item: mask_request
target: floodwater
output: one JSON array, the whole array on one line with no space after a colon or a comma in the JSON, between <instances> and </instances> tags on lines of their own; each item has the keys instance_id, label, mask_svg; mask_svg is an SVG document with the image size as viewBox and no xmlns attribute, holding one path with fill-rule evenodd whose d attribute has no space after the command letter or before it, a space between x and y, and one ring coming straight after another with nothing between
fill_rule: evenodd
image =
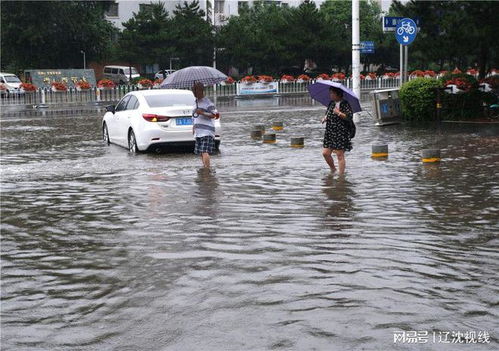
<instances>
[{"instance_id":1,"label":"floodwater","mask_svg":"<svg viewBox=\"0 0 499 351\"><path fill-rule=\"evenodd\" d=\"M343 176L330 174L321 156L323 126L318 122L325 110L304 98L257 101L219 101L224 129L221 152L212 159L215 172L201 172L199 158L187 152L130 155L126 149L104 145L100 138L101 113L90 110L35 113L5 112L1 118L2 214L1 350L414 350L498 350L498 194L499 138L496 131L476 126L404 126L376 127L368 114L361 115L352 152L347 154L347 173ZM269 126L272 120L284 120L285 126L274 146L249 139L251 126L263 123ZM490 343L444 344L444 334L470 331L490 333ZM428 332L427 343L393 343L395 331ZM423 166L418 151L428 147L442 148L442 163ZM371 144L388 142L391 154L387 160L370 159ZM297 134L307 137L305 149L290 149L289 138Z\"/></svg>"}]
</instances>

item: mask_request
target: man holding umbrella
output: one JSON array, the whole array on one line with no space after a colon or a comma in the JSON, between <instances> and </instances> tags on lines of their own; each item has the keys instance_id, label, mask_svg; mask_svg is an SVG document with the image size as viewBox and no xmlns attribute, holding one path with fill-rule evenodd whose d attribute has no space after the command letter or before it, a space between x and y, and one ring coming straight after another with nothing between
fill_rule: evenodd
<instances>
[{"instance_id":1,"label":"man holding umbrella","mask_svg":"<svg viewBox=\"0 0 499 351\"><path fill-rule=\"evenodd\" d=\"M161 84L161 88L191 88L196 99L196 105L193 111L193 132L195 136L195 153L201 155L202 161L205 168L210 168L210 156L215 146L215 128L213 119L218 119L219 115L214 105L204 94L204 85L211 85L216 84L227 79L227 76L214 68L207 66L190 66L177 71L167 77Z\"/></svg>"},{"instance_id":2,"label":"man holding umbrella","mask_svg":"<svg viewBox=\"0 0 499 351\"><path fill-rule=\"evenodd\" d=\"M193 112L193 132L195 136L195 145L194 154L201 155L203 166L206 168L210 168L210 154L212 154L215 147L215 127L212 119L218 119L219 115L214 105L204 94L204 86L202 83L196 82L192 88L193 93L196 99L196 106Z\"/></svg>"}]
</instances>

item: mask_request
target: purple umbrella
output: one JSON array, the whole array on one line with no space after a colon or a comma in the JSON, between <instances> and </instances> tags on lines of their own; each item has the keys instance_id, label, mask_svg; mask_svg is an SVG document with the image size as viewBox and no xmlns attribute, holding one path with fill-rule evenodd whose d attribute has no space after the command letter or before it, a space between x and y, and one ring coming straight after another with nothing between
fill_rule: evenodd
<instances>
[{"instance_id":1,"label":"purple umbrella","mask_svg":"<svg viewBox=\"0 0 499 351\"><path fill-rule=\"evenodd\" d=\"M354 113L362 111L360 104L359 99L354 92L342 85L342 84L330 81L320 81L322 82L317 82L308 86L308 89L311 97L325 106L329 106L331 100L329 90L330 87L340 88L344 93L343 97L350 105Z\"/></svg>"}]
</instances>

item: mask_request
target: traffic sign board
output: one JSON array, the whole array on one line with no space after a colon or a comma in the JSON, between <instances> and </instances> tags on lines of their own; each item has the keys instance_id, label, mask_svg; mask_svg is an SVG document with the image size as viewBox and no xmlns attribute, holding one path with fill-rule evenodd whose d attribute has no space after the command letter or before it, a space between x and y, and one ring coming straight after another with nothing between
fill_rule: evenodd
<instances>
[{"instance_id":1,"label":"traffic sign board","mask_svg":"<svg viewBox=\"0 0 499 351\"><path fill-rule=\"evenodd\" d=\"M361 41L360 44L360 53L363 54L374 54L375 52L374 42L372 41Z\"/></svg>"},{"instance_id":2,"label":"traffic sign board","mask_svg":"<svg viewBox=\"0 0 499 351\"><path fill-rule=\"evenodd\" d=\"M401 20L405 18L403 17L383 17L383 31L386 32L395 31L398 23ZM421 21L420 17L414 17L413 20L416 24L418 29L419 29L421 25Z\"/></svg>"},{"instance_id":3,"label":"traffic sign board","mask_svg":"<svg viewBox=\"0 0 499 351\"><path fill-rule=\"evenodd\" d=\"M398 23L396 27L395 35L398 42L402 45L408 45L412 43L416 37L417 33L417 28L416 24L412 19L408 18L402 18Z\"/></svg>"}]
</instances>

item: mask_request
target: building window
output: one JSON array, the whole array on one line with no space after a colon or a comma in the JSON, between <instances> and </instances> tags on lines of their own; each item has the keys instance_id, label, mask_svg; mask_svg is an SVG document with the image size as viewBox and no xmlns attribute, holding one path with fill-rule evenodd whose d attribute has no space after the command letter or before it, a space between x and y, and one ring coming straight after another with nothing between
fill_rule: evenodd
<instances>
[{"instance_id":1,"label":"building window","mask_svg":"<svg viewBox=\"0 0 499 351\"><path fill-rule=\"evenodd\" d=\"M109 7L105 14L109 17L117 17L119 16L118 11L118 7L119 9L118 3L111 3L109 6Z\"/></svg>"},{"instance_id":2,"label":"building window","mask_svg":"<svg viewBox=\"0 0 499 351\"><path fill-rule=\"evenodd\" d=\"M247 1L238 1L238 11L240 11L244 8L248 7L248 5Z\"/></svg>"},{"instance_id":3,"label":"building window","mask_svg":"<svg viewBox=\"0 0 499 351\"><path fill-rule=\"evenodd\" d=\"M139 4L139 12L148 12L152 11L152 4Z\"/></svg>"},{"instance_id":4,"label":"building window","mask_svg":"<svg viewBox=\"0 0 499 351\"><path fill-rule=\"evenodd\" d=\"M283 3L285 2L281 3L282 8L283 7L287 7L285 8L289 7L289 4L287 3Z\"/></svg>"},{"instance_id":5,"label":"building window","mask_svg":"<svg viewBox=\"0 0 499 351\"><path fill-rule=\"evenodd\" d=\"M215 0L215 13L222 13L224 12L224 8L225 2L224 0Z\"/></svg>"}]
</instances>

